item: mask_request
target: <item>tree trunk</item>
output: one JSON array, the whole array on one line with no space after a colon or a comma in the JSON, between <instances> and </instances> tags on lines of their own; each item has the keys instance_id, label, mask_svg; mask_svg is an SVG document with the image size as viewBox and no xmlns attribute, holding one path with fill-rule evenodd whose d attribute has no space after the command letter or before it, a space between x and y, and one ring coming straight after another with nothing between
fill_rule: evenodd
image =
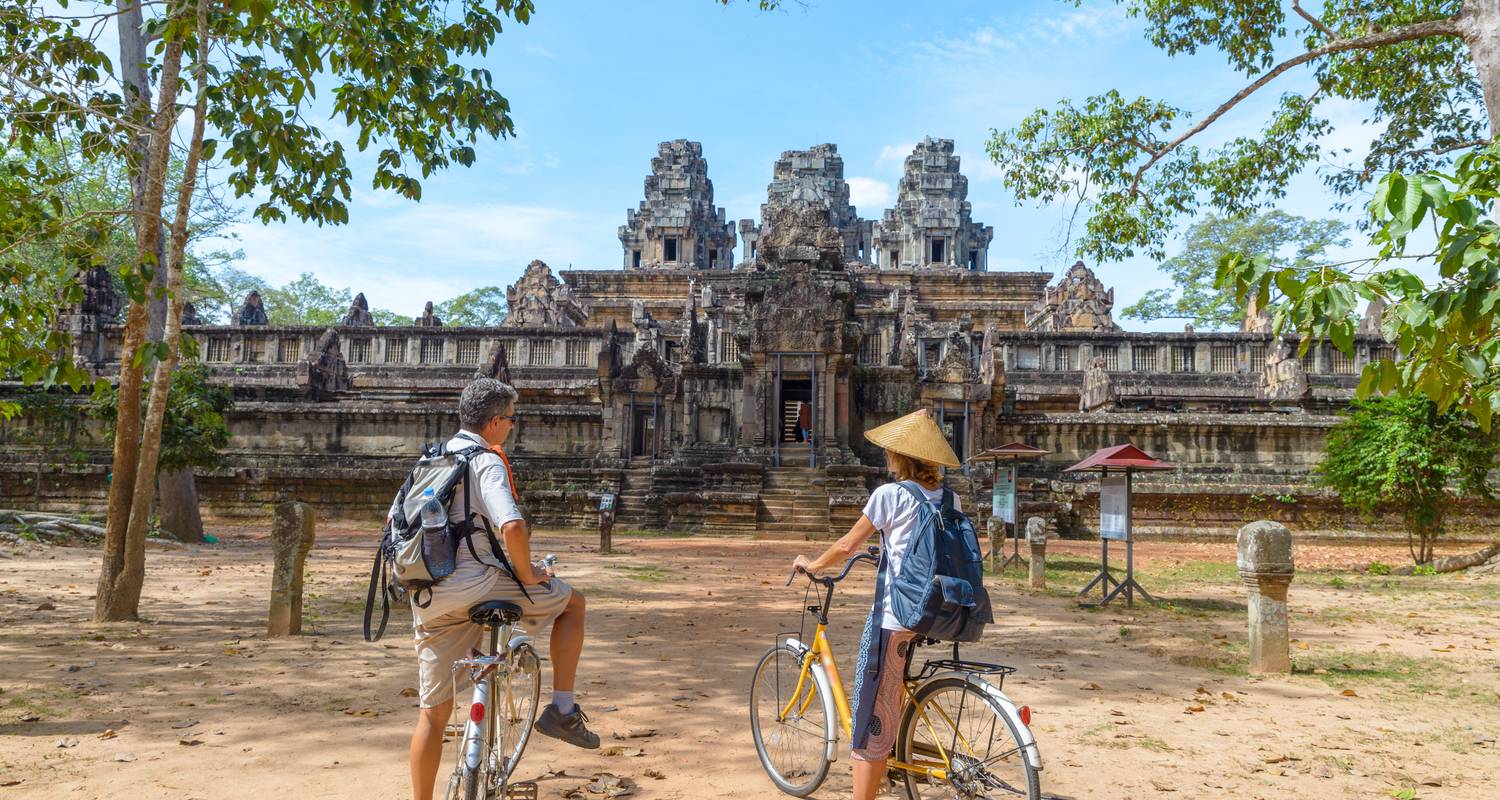
<instances>
[{"instance_id":1,"label":"tree trunk","mask_svg":"<svg viewBox=\"0 0 1500 800\"><path fill-rule=\"evenodd\" d=\"M144 369L135 363L148 329L149 313L146 304L132 301L128 312L121 357L117 415L107 523L100 578L96 593L95 620L102 621L135 620L144 576L145 517L149 515L150 493L139 503L141 439L141 388ZM162 202L170 154L170 136L176 121L183 39L175 36L166 42L162 60L162 81L154 118L149 159L141 167L144 173L142 201L135 217L137 269L162 266L155 255L160 251ZM154 460L144 480L154 488Z\"/></svg>"},{"instance_id":2,"label":"tree trunk","mask_svg":"<svg viewBox=\"0 0 1500 800\"><path fill-rule=\"evenodd\" d=\"M127 540L140 545L140 562L142 574L144 566L144 543L150 518L149 509L157 487L156 477L161 447L161 437L172 374L179 362L183 303L183 280L188 223L204 137L207 94L204 90L207 55L207 0L195 2L197 25L198 51L195 63L193 84L197 94L192 132L189 142L183 178L178 190L166 269L169 303L165 330L167 357L155 364L144 422L137 477ZM139 586L136 591L137 603L139 598ZM170 77L162 82L165 88ZM158 134L170 134L159 129Z\"/></svg>"},{"instance_id":3,"label":"tree trunk","mask_svg":"<svg viewBox=\"0 0 1500 800\"><path fill-rule=\"evenodd\" d=\"M1467 569L1484 563L1500 555L1500 542L1496 542L1480 550L1467 554L1441 558L1432 561L1431 566L1436 573L1447 573ZM1405 566L1392 570L1392 574L1403 575L1410 575L1415 573L1415 566Z\"/></svg>"},{"instance_id":4,"label":"tree trunk","mask_svg":"<svg viewBox=\"0 0 1500 800\"><path fill-rule=\"evenodd\" d=\"M120 70L126 119L145 129L150 119L150 80L147 68L146 40L141 5L137 0L118 14L120 49ZM155 247L155 267L148 297L148 316L147 341L160 342L163 338L166 314L166 276L162 267L165 263L165 239L158 234ZM147 168L151 155L151 137L146 131L131 134L129 168L132 210L139 220L146 201L148 182Z\"/></svg>"},{"instance_id":5,"label":"tree trunk","mask_svg":"<svg viewBox=\"0 0 1500 800\"><path fill-rule=\"evenodd\" d=\"M1500 0L1467 0L1461 13L1461 29L1475 66L1488 114L1491 138L1500 135Z\"/></svg>"},{"instance_id":6,"label":"tree trunk","mask_svg":"<svg viewBox=\"0 0 1500 800\"><path fill-rule=\"evenodd\" d=\"M202 543L204 532L192 468L185 468L180 470L160 473L158 480L158 507L161 531L174 540L187 543Z\"/></svg>"}]
</instances>

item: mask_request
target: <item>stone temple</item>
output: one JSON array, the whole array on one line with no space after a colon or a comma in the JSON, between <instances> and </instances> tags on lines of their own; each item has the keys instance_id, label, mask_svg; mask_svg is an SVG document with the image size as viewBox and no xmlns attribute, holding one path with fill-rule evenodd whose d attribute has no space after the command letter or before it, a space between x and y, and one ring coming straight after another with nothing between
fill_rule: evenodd
<instances>
[{"instance_id":1,"label":"stone temple","mask_svg":"<svg viewBox=\"0 0 1500 800\"><path fill-rule=\"evenodd\" d=\"M603 489L619 491L621 525L820 539L846 531L883 472L861 432L922 406L932 409L961 458L1018 439L1052 453L1021 468L1021 514L1043 516L1060 533L1085 533L1097 523L1097 501L1086 481L1060 471L1100 447L1130 441L1179 468L1138 481L1136 529L1161 533L1228 533L1248 519L1275 518L1313 530L1348 525L1335 499L1316 495L1307 479L1365 361L1392 353L1372 326L1362 329L1353 359L1320 344L1302 356L1267 333L1258 312L1236 333L1143 333L1123 330L1112 318L1113 292L1082 262L1063 273L990 271L993 229L974 219L952 140L927 139L908 156L894 206L865 219L851 203L841 157L831 143L786 152L774 163L760 219L731 221L716 201L700 143L664 141L651 161L641 202L623 216L620 269L555 271L536 260L508 291L510 315L502 327L446 327L429 312L413 327L375 327L361 297L337 328L270 327L257 296L231 326L191 326L203 360L236 393L233 439L223 467L198 475L204 508L213 515L265 514L269 503L290 497L311 502L324 514L377 517L423 443L443 438L456 426L456 395L475 374L499 375L520 389L519 425L509 448L530 517L542 525L587 525ZM86 454L29 485L35 459L0 465L0 504L24 503L32 492L53 505L102 505L109 452L74 430L73 446ZM65 318L78 337L78 357L104 376L116 371L121 334L113 299L93 293ZM950 482L972 506L989 475L979 466L951 471ZM28 421L0 427L7 451L24 452Z\"/></svg>"}]
</instances>

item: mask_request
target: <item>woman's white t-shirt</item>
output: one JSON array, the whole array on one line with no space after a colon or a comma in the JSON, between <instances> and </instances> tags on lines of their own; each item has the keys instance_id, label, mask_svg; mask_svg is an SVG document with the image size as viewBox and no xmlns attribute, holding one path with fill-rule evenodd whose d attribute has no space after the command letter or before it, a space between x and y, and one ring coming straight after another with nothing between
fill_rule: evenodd
<instances>
[{"instance_id":1,"label":"woman's white t-shirt","mask_svg":"<svg viewBox=\"0 0 1500 800\"><path fill-rule=\"evenodd\" d=\"M881 546L888 562L888 579L885 591L882 630L906 630L896 619L891 607L889 577L898 574L903 559L918 521L919 502L898 481L879 486L870 497L862 512L881 533ZM931 490L916 484L936 509L942 503L943 487ZM956 494L954 500L955 510L960 510Z\"/></svg>"}]
</instances>

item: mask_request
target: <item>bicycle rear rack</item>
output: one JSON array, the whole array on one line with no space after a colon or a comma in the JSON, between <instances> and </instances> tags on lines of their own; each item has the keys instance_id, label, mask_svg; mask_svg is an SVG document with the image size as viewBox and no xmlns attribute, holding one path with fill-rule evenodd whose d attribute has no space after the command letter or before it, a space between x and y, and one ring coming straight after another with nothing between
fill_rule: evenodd
<instances>
[{"instance_id":1,"label":"bicycle rear rack","mask_svg":"<svg viewBox=\"0 0 1500 800\"><path fill-rule=\"evenodd\" d=\"M1016 668L1002 665L956 658L927 660L913 680L920 682L942 672L956 672L965 673L970 676L981 676L991 680L997 689L1002 689L1005 677L1016 672Z\"/></svg>"}]
</instances>

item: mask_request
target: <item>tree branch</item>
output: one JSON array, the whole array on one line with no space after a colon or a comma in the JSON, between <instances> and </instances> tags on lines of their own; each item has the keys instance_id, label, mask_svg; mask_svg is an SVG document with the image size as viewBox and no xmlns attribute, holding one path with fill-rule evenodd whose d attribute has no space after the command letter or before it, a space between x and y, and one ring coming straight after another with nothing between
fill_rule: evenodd
<instances>
[{"instance_id":1,"label":"tree branch","mask_svg":"<svg viewBox=\"0 0 1500 800\"><path fill-rule=\"evenodd\" d=\"M1293 0L1292 5L1293 10L1321 32L1325 34L1331 40L1335 40L1339 39L1338 34L1328 27L1319 19L1302 8L1300 4L1300 0Z\"/></svg>"},{"instance_id":2,"label":"tree branch","mask_svg":"<svg viewBox=\"0 0 1500 800\"><path fill-rule=\"evenodd\" d=\"M1353 38L1335 40L1282 62L1269 70L1221 105L1205 118L1159 150L1136 171L1130 191L1135 196L1143 174L1165 156L1205 129L1239 103L1282 74L1293 68L1326 55L1353 50L1366 50L1393 44L1438 36L1463 36L1456 16L1418 23Z\"/></svg>"}]
</instances>

